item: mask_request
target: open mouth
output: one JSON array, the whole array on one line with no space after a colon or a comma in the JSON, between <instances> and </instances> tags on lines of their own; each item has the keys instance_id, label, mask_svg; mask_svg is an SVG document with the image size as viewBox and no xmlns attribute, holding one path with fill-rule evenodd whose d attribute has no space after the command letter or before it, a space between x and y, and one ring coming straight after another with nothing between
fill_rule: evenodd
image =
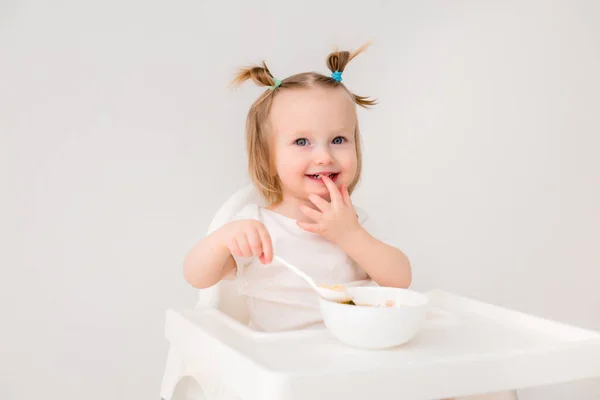
<instances>
[{"instance_id":1,"label":"open mouth","mask_svg":"<svg viewBox=\"0 0 600 400\"><path fill-rule=\"evenodd\" d=\"M305 175L310 179L322 181L321 177L324 175L320 174L313 174L311 175ZM326 175L333 181L335 181L337 178L339 174L340 173L331 173Z\"/></svg>"}]
</instances>

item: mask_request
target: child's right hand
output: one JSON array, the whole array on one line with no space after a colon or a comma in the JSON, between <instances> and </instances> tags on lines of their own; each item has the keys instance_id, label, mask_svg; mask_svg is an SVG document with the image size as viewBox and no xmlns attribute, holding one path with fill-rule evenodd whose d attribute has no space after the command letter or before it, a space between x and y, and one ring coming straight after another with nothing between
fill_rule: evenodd
<instances>
[{"instance_id":1,"label":"child's right hand","mask_svg":"<svg viewBox=\"0 0 600 400\"><path fill-rule=\"evenodd\" d=\"M256 256L262 264L268 264L272 262L273 253L270 235L264 225L259 221L247 219L232 222L227 225L226 245L232 255L240 257L249 257Z\"/></svg>"}]
</instances>

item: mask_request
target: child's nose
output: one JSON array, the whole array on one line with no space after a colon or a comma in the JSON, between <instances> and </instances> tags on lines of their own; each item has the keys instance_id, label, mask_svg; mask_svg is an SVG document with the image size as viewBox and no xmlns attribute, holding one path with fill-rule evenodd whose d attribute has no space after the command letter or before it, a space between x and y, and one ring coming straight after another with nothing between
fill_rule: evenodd
<instances>
[{"instance_id":1,"label":"child's nose","mask_svg":"<svg viewBox=\"0 0 600 400\"><path fill-rule=\"evenodd\" d=\"M325 148L321 148L317 153L315 158L315 162L319 165L325 165L332 164L333 162L333 158L328 149Z\"/></svg>"}]
</instances>

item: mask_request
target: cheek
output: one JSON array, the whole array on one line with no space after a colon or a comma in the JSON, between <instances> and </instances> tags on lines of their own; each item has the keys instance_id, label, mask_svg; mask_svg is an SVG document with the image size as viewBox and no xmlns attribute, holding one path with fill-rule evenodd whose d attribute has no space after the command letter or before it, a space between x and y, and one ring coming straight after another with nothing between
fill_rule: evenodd
<instances>
[{"instance_id":1,"label":"cheek","mask_svg":"<svg viewBox=\"0 0 600 400\"><path fill-rule=\"evenodd\" d=\"M354 149L347 149L340 154L338 159L343 168L350 170L352 170L356 169L357 165L357 158L356 153Z\"/></svg>"},{"instance_id":2,"label":"cheek","mask_svg":"<svg viewBox=\"0 0 600 400\"><path fill-rule=\"evenodd\" d=\"M277 171L279 175L282 179L291 178L301 175L303 176L306 164L303 157L296 152L290 150L286 151L279 151L279 157L277 157L277 161L276 165Z\"/></svg>"}]
</instances>

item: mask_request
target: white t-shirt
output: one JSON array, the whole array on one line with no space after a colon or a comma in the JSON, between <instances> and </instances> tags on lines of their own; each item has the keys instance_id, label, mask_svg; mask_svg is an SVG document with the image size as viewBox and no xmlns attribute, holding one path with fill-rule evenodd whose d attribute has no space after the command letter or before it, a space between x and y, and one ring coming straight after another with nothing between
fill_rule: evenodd
<instances>
[{"instance_id":1,"label":"white t-shirt","mask_svg":"<svg viewBox=\"0 0 600 400\"><path fill-rule=\"evenodd\" d=\"M234 256L237 268L229 279L236 279L236 284L241 295L246 299L249 315L249 327L261 331L282 331L321 327L322 323L317 294L305 281L286 267L275 261L265 266L255 257L247 258ZM251 219L262 221L271 237L274 253L302 270L314 279L317 284L364 284L369 277L341 248L319 235L305 231L298 227L295 220L255 204L251 204L244 207L232 220ZM370 234L377 237L367 216L361 209L356 208L360 223Z\"/></svg>"}]
</instances>

